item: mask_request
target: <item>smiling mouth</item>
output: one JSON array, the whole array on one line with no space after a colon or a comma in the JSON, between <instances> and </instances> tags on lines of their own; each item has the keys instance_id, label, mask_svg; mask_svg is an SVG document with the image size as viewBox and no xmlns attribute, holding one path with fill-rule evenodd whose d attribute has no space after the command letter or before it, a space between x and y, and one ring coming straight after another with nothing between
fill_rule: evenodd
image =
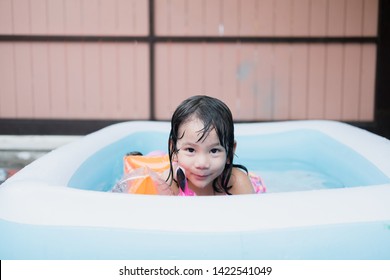
<instances>
[{"instance_id":1,"label":"smiling mouth","mask_svg":"<svg viewBox=\"0 0 390 280\"><path fill-rule=\"evenodd\" d=\"M209 177L209 175L198 175L194 174L194 177L198 179L203 180Z\"/></svg>"}]
</instances>

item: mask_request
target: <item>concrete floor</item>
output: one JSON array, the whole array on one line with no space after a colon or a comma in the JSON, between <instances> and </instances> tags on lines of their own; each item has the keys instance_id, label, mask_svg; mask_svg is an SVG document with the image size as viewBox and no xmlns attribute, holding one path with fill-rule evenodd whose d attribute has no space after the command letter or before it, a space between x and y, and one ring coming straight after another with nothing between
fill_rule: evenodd
<instances>
[{"instance_id":1,"label":"concrete floor","mask_svg":"<svg viewBox=\"0 0 390 280\"><path fill-rule=\"evenodd\" d=\"M52 150L67 144L80 138L82 136L26 136L4 135L0 137L0 184L25 166Z\"/></svg>"}]
</instances>

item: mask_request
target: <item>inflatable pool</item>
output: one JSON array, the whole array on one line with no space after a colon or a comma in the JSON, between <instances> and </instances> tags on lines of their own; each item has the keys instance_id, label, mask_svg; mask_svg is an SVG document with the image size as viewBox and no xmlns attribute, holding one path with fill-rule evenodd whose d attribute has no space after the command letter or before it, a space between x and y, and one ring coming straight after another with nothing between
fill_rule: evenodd
<instances>
[{"instance_id":1,"label":"inflatable pool","mask_svg":"<svg viewBox=\"0 0 390 280\"><path fill-rule=\"evenodd\" d=\"M124 154L135 150L145 153L154 150L166 150L169 127L168 122L140 122L134 121L110 126L53 151L30 164L0 186L0 259L372 259L390 259L390 141L361 129L342 123L330 121L298 121L266 123L236 124L237 148L235 162L243 164L250 170L261 175L267 186L266 194L210 197L184 197L126 194L109 192L122 175Z\"/></svg>"}]
</instances>

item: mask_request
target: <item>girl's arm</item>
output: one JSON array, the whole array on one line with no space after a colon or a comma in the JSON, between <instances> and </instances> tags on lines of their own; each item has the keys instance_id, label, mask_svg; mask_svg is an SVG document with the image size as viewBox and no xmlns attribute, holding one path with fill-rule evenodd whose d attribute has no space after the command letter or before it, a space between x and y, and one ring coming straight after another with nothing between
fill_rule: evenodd
<instances>
[{"instance_id":1,"label":"girl's arm","mask_svg":"<svg viewBox=\"0 0 390 280\"><path fill-rule=\"evenodd\" d=\"M167 170L160 175L159 175L153 172L152 178L157 188L158 194L161 195L169 195L174 196L178 195L178 188L175 182L170 177L168 180L169 174L169 170Z\"/></svg>"},{"instance_id":2,"label":"girl's arm","mask_svg":"<svg viewBox=\"0 0 390 280\"><path fill-rule=\"evenodd\" d=\"M232 188L230 189L230 193L234 194L232 195L239 194L254 194L255 192L251 182L247 173L242 170L238 168L233 168L232 171L231 182Z\"/></svg>"}]
</instances>

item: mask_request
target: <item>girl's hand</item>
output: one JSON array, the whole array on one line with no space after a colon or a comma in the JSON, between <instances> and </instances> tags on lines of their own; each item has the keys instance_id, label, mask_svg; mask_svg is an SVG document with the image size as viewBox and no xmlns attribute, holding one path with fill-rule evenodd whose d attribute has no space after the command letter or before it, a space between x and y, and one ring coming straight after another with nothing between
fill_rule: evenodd
<instances>
[{"instance_id":1,"label":"girl's hand","mask_svg":"<svg viewBox=\"0 0 390 280\"><path fill-rule=\"evenodd\" d=\"M161 195L174 195L172 191L171 187L166 180L163 179L161 175L149 169L148 172L149 175L153 181L154 184L157 189L158 194Z\"/></svg>"},{"instance_id":2,"label":"girl's hand","mask_svg":"<svg viewBox=\"0 0 390 280\"><path fill-rule=\"evenodd\" d=\"M151 170L149 170L149 175L152 179L157 189L158 194L161 195L169 195L174 196L178 195L179 191L179 190L176 183L173 179L174 178L176 181L176 174L172 175L169 178L169 170L167 170L161 174L159 174ZM177 168L177 164L173 164L174 171Z\"/></svg>"}]
</instances>

